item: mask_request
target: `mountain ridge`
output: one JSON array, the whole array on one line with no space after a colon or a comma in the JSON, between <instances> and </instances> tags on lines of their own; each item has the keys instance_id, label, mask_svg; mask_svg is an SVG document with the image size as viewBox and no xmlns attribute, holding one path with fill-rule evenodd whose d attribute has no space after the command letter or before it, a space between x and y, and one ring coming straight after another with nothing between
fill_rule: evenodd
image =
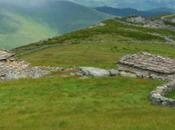
<instances>
[{"instance_id":1,"label":"mountain ridge","mask_svg":"<svg viewBox=\"0 0 175 130\"><path fill-rule=\"evenodd\" d=\"M34 6L20 7L22 6L4 4L2 8L0 14L1 12L0 26L3 30L1 31L0 38L0 46L1 48L10 49L18 46L23 45L52 37L66 33L86 27L90 26L110 17L112 17L108 15L89 8L82 6L81 5L66 1L58 1L54 2L49 2L38 7ZM33 30L31 29L29 28L33 28Z\"/></svg>"},{"instance_id":2,"label":"mountain ridge","mask_svg":"<svg viewBox=\"0 0 175 130\"><path fill-rule=\"evenodd\" d=\"M128 16L142 16L147 17L158 16L171 14L175 13L175 10L168 8L158 8L145 11L138 10L133 8L116 8L105 6L101 6L103 7L96 7L95 9L104 13L110 14L112 15L125 17Z\"/></svg>"}]
</instances>

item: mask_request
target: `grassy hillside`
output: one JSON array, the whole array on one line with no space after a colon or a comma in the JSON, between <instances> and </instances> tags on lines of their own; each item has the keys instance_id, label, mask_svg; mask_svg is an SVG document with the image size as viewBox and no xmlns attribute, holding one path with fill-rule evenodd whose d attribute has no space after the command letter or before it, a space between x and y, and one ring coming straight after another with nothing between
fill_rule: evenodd
<instances>
[{"instance_id":1,"label":"grassy hillside","mask_svg":"<svg viewBox=\"0 0 175 130\"><path fill-rule=\"evenodd\" d=\"M25 130L29 129L36 130L85 130L95 130L99 129L108 130L136 130L134 129L148 130L152 129L157 130L174 130L174 110L175 109L151 105L147 97L149 92L162 82L157 81L123 78L92 78L84 80L75 78L69 78L52 77L43 79L31 80L33 79L14 81L0 83L0 90L1 94L0 107L1 113L0 126L1 130Z\"/></svg>"},{"instance_id":2,"label":"grassy hillside","mask_svg":"<svg viewBox=\"0 0 175 130\"><path fill-rule=\"evenodd\" d=\"M8 81L0 82L0 90L1 94L0 107L1 112L0 127L3 130L23 130L27 129L38 130L58 130L95 130L99 129L108 130L148 130L152 129L157 130L174 130L175 110L172 108L159 106L151 104L148 98L150 92L158 85L162 84L164 82L143 79L139 79L119 77L105 78L94 78L92 77L83 79L75 76L64 78L59 73L55 73L47 77L39 79L29 79L14 81ZM100 25L95 27L74 32L45 41L18 48L14 50L17 54L18 58L23 59L30 62L34 65L69 66L95 66L105 68L116 68L116 62L124 55L141 51L147 51L152 53L175 57L175 45L166 44L162 38L157 36L151 35L150 33L155 32L164 35L174 35L175 32L167 30L157 29L148 29L125 24L122 23L117 20L109 20L104 22L104 26Z\"/></svg>"},{"instance_id":3,"label":"grassy hillside","mask_svg":"<svg viewBox=\"0 0 175 130\"><path fill-rule=\"evenodd\" d=\"M151 33L158 33L164 35L170 35L174 36L175 32L167 30L157 29L151 29L133 26L122 23L116 20L108 20L104 22L104 26L98 26L91 28L70 33L60 37L56 37L47 41L41 42L18 48L15 51L17 52L18 56L36 65L71 66L90 66L107 67L107 68L116 66L115 64L121 57L127 53L135 53L141 51L147 51L153 53L171 56L175 57L174 45L169 45L164 43L164 39L162 37L151 35Z\"/></svg>"},{"instance_id":4,"label":"grassy hillside","mask_svg":"<svg viewBox=\"0 0 175 130\"><path fill-rule=\"evenodd\" d=\"M38 7L39 6L18 6L12 5L10 6L4 5L3 8L1 4L0 15L1 19L0 20L0 48L10 49L24 45L41 40L45 39L68 32L81 29L82 28L87 27L109 17L108 15L98 12L94 10L71 2L57 1L48 1L48 3L42 4Z\"/></svg>"},{"instance_id":5,"label":"grassy hillside","mask_svg":"<svg viewBox=\"0 0 175 130\"><path fill-rule=\"evenodd\" d=\"M42 24L38 23L32 19L28 18L25 16L19 15L15 13L4 10L1 10L0 16L1 14L0 25L1 30L0 33L0 48L4 48L8 49L17 47L23 45L27 44L30 42L34 42L38 41L42 39L45 39L52 36L55 36L57 33L48 27Z\"/></svg>"},{"instance_id":6,"label":"grassy hillside","mask_svg":"<svg viewBox=\"0 0 175 130\"><path fill-rule=\"evenodd\" d=\"M166 15L161 18L170 19L175 18L175 14L170 14L172 15Z\"/></svg>"}]
</instances>

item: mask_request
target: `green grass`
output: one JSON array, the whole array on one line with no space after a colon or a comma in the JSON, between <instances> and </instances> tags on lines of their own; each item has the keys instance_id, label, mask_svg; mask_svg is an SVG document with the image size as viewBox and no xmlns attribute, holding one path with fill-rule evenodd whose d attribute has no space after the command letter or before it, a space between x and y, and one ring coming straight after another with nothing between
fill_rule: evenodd
<instances>
[{"instance_id":1,"label":"green grass","mask_svg":"<svg viewBox=\"0 0 175 130\"><path fill-rule=\"evenodd\" d=\"M108 35L110 39L112 39L110 41L114 40L117 41L132 41L130 40L137 41L146 41L153 42L151 41L165 42L165 40L161 37L149 34L152 33L158 33L165 36L172 36L172 38L174 38L175 32L170 30L164 29L154 29L139 27L132 25L128 25L116 20L106 20L108 21L104 21L105 26L97 26L92 28L84 29L74 32L63 35L64 36L57 37L36 43L21 47L16 49L17 52L23 54L29 53L35 51L37 51L41 49L50 47L62 44L73 44L82 43L82 41L84 41L88 43L92 42L95 38L95 42L97 43L100 42L96 40L101 40L102 42L107 37L103 38L103 35ZM96 39L100 34L101 38Z\"/></svg>"},{"instance_id":2,"label":"green grass","mask_svg":"<svg viewBox=\"0 0 175 130\"><path fill-rule=\"evenodd\" d=\"M175 110L169 107L157 106L150 103L149 97L149 93L159 85L164 83L161 81L157 81L149 80L117 77L80 79L76 77L66 78L62 78L57 75L49 77L35 80L29 79L14 81L0 82L0 111L1 109L0 128L6 130L26 130L24 129L41 130L121 130L174 130ZM153 36L147 33L157 32L166 35L175 35L173 31L158 29L149 29L126 25L114 20L108 20L103 27L96 27L78 31L44 41L18 48L14 50L17 54L18 58L28 61L34 65L51 66L62 66L66 67L83 66L92 66L106 68L117 68L116 63L123 55L145 51L166 56L175 57L175 49L174 45L165 44L163 39L157 36Z\"/></svg>"},{"instance_id":3,"label":"green grass","mask_svg":"<svg viewBox=\"0 0 175 130\"><path fill-rule=\"evenodd\" d=\"M116 66L117 61L123 56L127 54L133 53L137 53L143 51L144 51L156 54L162 54L160 55L175 57L175 50L174 46L165 44L163 43L150 42L146 42L126 41L118 41L117 38L109 35L103 35L91 39L90 41L82 41L81 44L61 45L57 45L57 46L30 53L31 54L23 55L22 54L21 58L33 64L33 65L54 66L65 66L69 67L78 66L93 66L105 68L115 68Z\"/></svg>"},{"instance_id":4,"label":"green grass","mask_svg":"<svg viewBox=\"0 0 175 130\"><path fill-rule=\"evenodd\" d=\"M124 55L131 53L135 53L143 51L158 54L165 56L175 57L175 50L174 45L165 44L163 39L160 37L147 34L153 32L161 33L165 35L174 35L175 32L167 30L160 29L150 29L126 25L120 22L113 20L109 20L103 23L107 24L103 27L99 26L92 28L82 30L71 33L58 37L37 43L36 43L15 49L18 57L30 62L34 65L55 66L64 66L68 67L77 66L93 66L105 68L112 68L116 67L117 61Z\"/></svg>"},{"instance_id":5,"label":"green grass","mask_svg":"<svg viewBox=\"0 0 175 130\"><path fill-rule=\"evenodd\" d=\"M47 130L98 130L96 129L105 130L148 130L152 129L157 130L174 130L175 110L171 108L151 105L148 98L149 92L162 82L158 81L124 78L119 77L117 78L91 78L87 79L67 78L51 77L49 78L45 78L34 80L30 79L14 81L2 82L0 84L0 117L0 126L1 130Z\"/></svg>"},{"instance_id":6,"label":"green grass","mask_svg":"<svg viewBox=\"0 0 175 130\"><path fill-rule=\"evenodd\" d=\"M175 14L170 14L172 15L167 15L161 17L167 19L171 19L175 18Z\"/></svg>"},{"instance_id":7,"label":"green grass","mask_svg":"<svg viewBox=\"0 0 175 130\"><path fill-rule=\"evenodd\" d=\"M175 99L175 90L173 91L170 93L169 93L167 97L174 99Z\"/></svg>"}]
</instances>

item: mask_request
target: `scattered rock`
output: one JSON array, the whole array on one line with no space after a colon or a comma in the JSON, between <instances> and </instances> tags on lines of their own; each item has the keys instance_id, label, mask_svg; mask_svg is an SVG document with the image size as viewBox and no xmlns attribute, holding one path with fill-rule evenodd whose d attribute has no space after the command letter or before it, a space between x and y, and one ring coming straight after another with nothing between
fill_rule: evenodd
<instances>
[{"instance_id":1,"label":"scattered rock","mask_svg":"<svg viewBox=\"0 0 175 130\"><path fill-rule=\"evenodd\" d=\"M158 86L155 90L150 93L150 98L152 102L152 103L157 104L159 104L169 106L175 106L175 100L168 98L165 97L168 93L175 89L175 81L172 81L164 85L160 86Z\"/></svg>"}]
</instances>

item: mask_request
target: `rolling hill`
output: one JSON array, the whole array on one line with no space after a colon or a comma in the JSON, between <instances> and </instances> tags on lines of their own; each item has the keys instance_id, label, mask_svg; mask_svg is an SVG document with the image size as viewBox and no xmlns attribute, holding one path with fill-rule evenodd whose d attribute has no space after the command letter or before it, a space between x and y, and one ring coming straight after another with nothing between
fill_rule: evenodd
<instances>
[{"instance_id":1,"label":"rolling hill","mask_svg":"<svg viewBox=\"0 0 175 130\"><path fill-rule=\"evenodd\" d=\"M60 66L64 65L71 66L81 65L83 66L112 67L114 62L117 57L115 57L115 46L117 51L119 51L119 55L122 55L124 50L124 53L131 52L135 52L143 50L152 50L154 54L155 52L165 55L169 53L160 50L161 48L158 43L164 43L161 46L169 46L165 44L165 40L163 36L172 36L172 39L175 39L175 32L171 30L167 29L144 28L144 27L127 24L121 20L115 19L104 21L102 25L100 24L90 28L80 30L75 32L69 33L59 37L55 37L51 39L24 46L14 49L19 56L23 56L32 63L36 65L56 65ZM92 56L97 53L101 53L100 48L109 49L109 51L111 47L111 51L110 55L105 55L106 53L99 54L94 57ZM89 49L93 49L93 52L87 50ZM109 56L105 61L103 58ZM58 58L50 58L52 57L60 57ZM156 48L152 46L159 46ZM69 55L65 57L66 53ZM143 43L145 44L140 44L139 42ZM81 61L80 58L84 58ZM75 63L73 59L77 61ZM79 64L80 61L83 64ZM70 52L71 49L72 55ZM168 52L171 53L173 51ZM88 52L90 53L83 53ZM60 49L64 49L62 50L62 51Z\"/></svg>"},{"instance_id":2,"label":"rolling hill","mask_svg":"<svg viewBox=\"0 0 175 130\"><path fill-rule=\"evenodd\" d=\"M149 93L157 86L163 83L163 81L136 78L116 77L95 78L95 77L82 78L75 76L65 76L64 74L73 72L71 69L61 73L56 73L40 79L23 79L15 81L4 81L0 82L0 90L1 94L0 107L1 112L0 127L6 130L20 130L27 129L48 130L52 129L71 130L85 130L89 129L94 130L100 129L135 130L137 129L146 130L152 129L157 130L174 130L175 110L170 107L165 107L151 104L148 98ZM80 30L47 40L21 47L14 50L17 54L18 58L29 62L33 65L46 66L62 66L66 68L84 66L91 66L105 68L117 68L116 63L122 56L142 51L149 52L155 54L159 54L164 56L175 57L175 48L174 44L167 44L162 37L153 34L159 34L167 36L171 35L175 36L175 32L167 29L160 29L146 28L139 26L128 24L117 19L114 19L105 21L101 24L85 29ZM174 97L172 93L171 97Z\"/></svg>"},{"instance_id":3,"label":"rolling hill","mask_svg":"<svg viewBox=\"0 0 175 130\"><path fill-rule=\"evenodd\" d=\"M38 7L39 6L26 6L7 4L1 5L0 16L1 16L0 23L0 29L1 27L0 36L0 48L10 49L16 47L41 40L51 37L69 32L83 28L99 22L100 21L105 19L109 17L108 15L101 13L97 11L71 2L65 1L45 1L47 2L42 4Z\"/></svg>"}]
</instances>

